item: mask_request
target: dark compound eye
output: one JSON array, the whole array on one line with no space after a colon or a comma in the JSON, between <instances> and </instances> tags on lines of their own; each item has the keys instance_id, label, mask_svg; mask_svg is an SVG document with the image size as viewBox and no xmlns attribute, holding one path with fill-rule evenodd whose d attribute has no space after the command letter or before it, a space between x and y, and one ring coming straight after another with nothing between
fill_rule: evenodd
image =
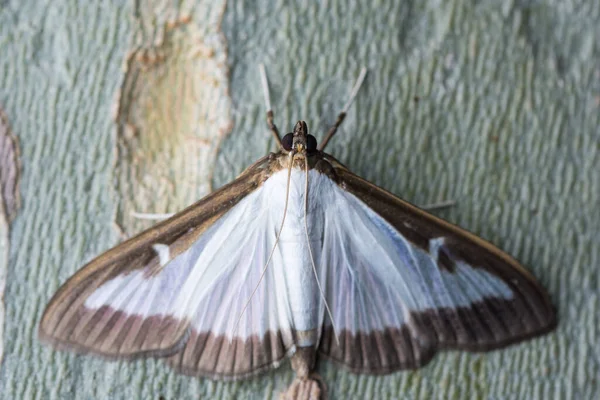
<instances>
[{"instance_id":1,"label":"dark compound eye","mask_svg":"<svg viewBox=\"0 0 600 400\"><path fill-rule=\"evenodd\" d=\"M289 133L285 135L282 140L282 146L286 151L290 151L292 150L293 140L293 133Z\"/></svg>"},{"instance_id":2,"label":"dark compound eye","mask_svg":"<svg viewBox=\"0 0 600 400\"><path fill-rule=\"evenodd\" d=\"M317 142L316 138L312 135L308 135L307 138L307 152L313 152L317 150Z\"/></svg>"}]
</instances>

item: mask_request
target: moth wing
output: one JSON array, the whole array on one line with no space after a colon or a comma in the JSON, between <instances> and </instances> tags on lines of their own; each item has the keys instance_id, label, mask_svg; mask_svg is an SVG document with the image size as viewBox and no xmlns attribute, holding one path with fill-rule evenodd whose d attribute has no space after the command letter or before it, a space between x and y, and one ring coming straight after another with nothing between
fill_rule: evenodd
<instances>
[{"instance_id":1,"label":"moth wing","mask_svg":"<svg viewBox=\"0 0 600 400\"><path fill-rule=\"evenodd\" d=\"M326 284L327 298L339 337L339 344L335 339L330 320L326 319L319 350L321 354L359 373L387 373L395 370L416 368L427 363L438 349L460 349L472 351L487 351L547 332L556 325L556 316L547 294L527 271L512 258L489 243L449 223L427 213L340 167L335 170L339 185L336 189L335 213L326 213L323 247L320 264L321 278Z\"/></svg>"},{"instance_id":2,"label":"moth wing","mask_svg":"<svg viewBox=\"0 0 600 400\"><path fill-rule=\"evenodd\" d=\"M39 328L39 338L57 347L85 353L94 353L110 358L134 358L144 356L169 356L181 351L188 356L190 341L199 346L203 340L193 336L199 323L206 323L202 332L225 327L218 321L221 300L228 308L233 304L232 287L237 288L241 299L257 281L257 276L248 277L251 263L239 264L246 258L242 252L253 246L252 240L263 248L268 245L260 234L249 234L239 227L252 226L260 201L260 190L269 161L264 158L234 181L169 219L112 249L90 262L68 280L57 292L48 305L42 317ZM219 367L219 349L205 349L217 363L212 368ZM225 283L239 278L245 278L244 283L225 287ZM248 308L247 313L257 313L256 306ZM247 320L242 320L241 329L248 329ZM256 366L251 359L248 369L252 370ZM186 362L178 362L176 366L186 367ZM266 280L272 284L273 276L267 276ZM237 373L235 368L223 372ZM226 299L219 299L220 289L223 295ZM213 374L208 366L204 372ZM257 293L257 301L264 298ZM258 349L250 350L250 357ZM271 353L282 353L279 348Z\"/></svg>"},{"instance_id":3,"label":"moth wing","mask_svg":"<svg viewBox=\"0 0 600 400\"><path fill-rule=\"evenodd\" d=\"M319 327L323 317L324 310L311 267L307 268L309 254L302 223L304 190L306 179L303 171L294 169L290 171L282 170L271 176L257 192L263 205L244 211L251 219L244 222L244 237L235 239L224 254L236 268L217 279L211 289L213 296L204 299L197 309L187 313L195 316L190 324L191 335L183 350L170 358L169 363L179 371L191 375L209 376L220 379L241 379L271 367L277 366L285 357L294 353L297 347L311 345L318 341ZM197 276L187 282L183 292L194 292L195 280L204 278ZM312 218L317 233L321 230L318 218ZM316 213L320 215L322 208L315 203ZM225 265L220 269L229 268L230 263L218 263ZM318 245L314 254L320 254ZM183 304L179 307L183 309L187 306ZM314 243L321 242L317 237Z\"/></svg>"},{"instance_id":4,"label":"moth wing","mask_svg":"<svg viewBox=\"0 0 600 400\"><path fill-rule=\"evenodd\" d=\"M194 376L206 376L216 379L229 380L242 379L279 365L294 348L293 319L290 312L288 296L285 289L287 285L281 261L281 254L276 248L268 267L269 256L274 248L278 226L282 217L268 208L269 194L263 186L250 196L244 207L239 210L243 218L233 220L237 230L231 233L224 231L222 237L222 245L213 251L211 273L194 271L184 286L176 308L191 316L188 338L182 350L170 357L167 362L179 372ZM208 295L198 296L202 287Z\"/></svg>"}]
</instances>

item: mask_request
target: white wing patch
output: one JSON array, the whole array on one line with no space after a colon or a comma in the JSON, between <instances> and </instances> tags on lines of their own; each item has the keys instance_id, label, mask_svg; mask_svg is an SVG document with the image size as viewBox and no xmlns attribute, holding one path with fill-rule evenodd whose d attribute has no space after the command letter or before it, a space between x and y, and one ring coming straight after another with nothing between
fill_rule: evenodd
<instances>
[{"instance_id":1,"label":"white wing patch","mask_svg":"<svg viewBox=\"0 0 600 400\"><path fill-rule=\"evenodd\" d=\"M473 267L459 261L454 272L450 272L440 267L437 262L438 249L443 244L444 238L432 239L429 253L412 244L402 236L388 223L349 192L344 191L332 182L330 186L332 200L328 203L330 208L325 214L324 239L321 262L321 279L327 282L327 296L338 331L346 329L354 333L385 329L391 327L401 327L406 321L410 312L444 308L468 307L473 303L489 298L512 299L513 292L502 280L481 268Z\"/></svg>"},{"instance_id":2,"label":"white wing patch","mask_svg":"<svg viewBox=\"0 0 600 400\"><path fill-rule=\"evenodd\" d=\"M262 280L261 275L275 241L283 217L287 171L278 172L219 219L186 251L171 260L168 245L153 244L162 268L156 273L143 269L113 278L98 288L85 302L86 307L96 309L105 306L143 317L169 316L190 321L194 339L210 335L248 342L280 334L285 352L295 347L293 331L315 331L316 337L297 345L309 345L318 343L323 327L331 326L331 321L325 322L325 308L315 280L307 246L309 242L314 255L318 276L325 291L337 330L356 334L403 328L410 324L412 313L435 309L451 309L466 307L485 299L512 299L513 292L501 279L482 269L457 261L453 273L438 266L439 251L444 246L444 237L430 240L428 252L415 246L366 205L326 176L313 170L309 172L308 242L304 225L305 172L294 169L292 173L287 215L279 243ZM182 364L193 363L195 344L188 346ZM242 310L255 288L257 289L243 315ZM236 352L231 347L229 357Z\"/></svg>"},{"instance_id":3,"label":"white wing patch","mask_svg":"<svg viewBox=\"0 0 600 400\"><path fill-rule=\"evenodd\" d=\"M165 263L168 253L168 247L163 244L157 244L153 246L159 257L160 263L163 267L158 274L149 273L148 268L137 270L125 275L120 275L106 282L95 290L85 301L85 307L92 309L98 309L103 306L109 306L116 310L143 317L174 315L174 309L175 301L183 286L189 277L194 265L193 260L198 258L224 221L223 218L214 224L203 236L186 251L175 258Z\"/></svg>"},{"instance_id":4,"label":"white wing patch","mask_svg":"<svg viewBox=\"0 0 600 400\"><path fill-rule=\"evenodd\" d=\"M159 243L152 245L163 267L159 274L149 274L146 268L113 278L102 285L85 301L87 308L98 308L105 306L143 317L166 315L181 319L193 320L193 326L203 331L211 331L217 334L233 334L233 326L240 313L244 301L248 299L258 280L274 237L270 224L275 226L264 205L263 188L249 195L213 225L187 250L170 261L168 246ZM274 289L275 270L265 276L263 284L270 288L270 293L257 292L254 307L249 307L238 332L242 337L263 333L267 330L280 328L279 315L276 311L271 315L265 304L265 296L272 296L267 300L274 310L278 301ZM257 324L257 331L250 330L250 324L258 312L259 305L263 321ZM281 298L285 299L285 293L280 293Z\"/></svg>"},{"instance_id":5,"label":"white wing patch","mask_svg":"<svg viewBox=\"0 0 600 400\"><path fill-rule=\"evenodd\" d=\"M151 274L146 268L108 280L87 298L84 306L95 309L105 306L143 317L164 316L190 320L193 328L199 333L210 332L215 335L224 335L228 338L248 339L252 336L262 337L268 332L282 333L289 342L292 329L304 331L315 330L322 324L323 307L309 259L304 224L304 197L305 173L295 169L292 174L286 221L279 242L264 276L259 286L260 276L273 246L283 217L287 171L276 173L254 192L249 195L214 224L186 251L171 260L168 245L157 243L152 246L158 256L162 268L159 273ZM312 203L309 212L309 228L312 248L316 258L321 255L323 209ZM317 195L321 179L311 179L310 193ZM245 312L241 314L242 309L256 287L258 288ZM235 331L236 322L241 315L240 323Z\"/></svg>"}]
</instances>

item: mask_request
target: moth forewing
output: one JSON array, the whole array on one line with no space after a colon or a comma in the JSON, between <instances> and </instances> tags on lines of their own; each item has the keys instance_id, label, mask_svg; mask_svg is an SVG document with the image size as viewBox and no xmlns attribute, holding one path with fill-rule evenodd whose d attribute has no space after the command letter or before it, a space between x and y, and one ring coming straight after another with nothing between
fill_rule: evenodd
<instances>
[{"instance_id":1,"label":"moth forewing","mask_svg":"<svg viewBox=\"0 0 600 400\"><path fill-rule=\"evenodd\" d=\"M94 353L111 358L129 358L150 355L168 355L181 346L181 342L188 330L189 321L184 316L178 316L164 298L174 301L173 294L177 292L177 287L167 287L174 281L173 275L179 274L183 279L183 270L173 271L192 247L215 222L263 183L269 171L267 157L246 170L239 178L167 220L113 248L90 262L69 279L55 294L44 311L39 328L39 338L55 346L85 353ZM164 257L168 254L175 263L166 263ZM170 289L173 293L164 293L165 289ZM161 301L151 301L162 296Z\"/></svg>"},{"instance_id":2,"label":"moth forewing","mask_svg":"<svg viewBox=\"0 0 600 400\"><path fill-rule=\"evenodd\" d=\"M548 332L556 326L556 316L547 294L528 272L511 257L486 241L458 227L429 214L355 175L332 159L337 179L337 184L346 196L339 196L338 207L353 210L346 215L338 215L339 232L353 232L337 238L345 244L346 257L353 260L353 265L347 264L348 273L341 267L332 267L329 272L337 287L330 288L329 295L335 307L332 311L341 332L341 345L336 344L331 329L326 329L320 348L320 354L346 365L353 372L372 373L386 373L399 369L416 368L428 362L438 349L460 349L474 351L487 351ZM327 255L335 254L336 248L325 244L323 250ZM329 258L329 265L339 265L334 258ZM359 324L351 324L355 317ZM369 313L380 314L370 318ZM352 247L362 249L353 252Z\"/></svg>"}]
</instances>

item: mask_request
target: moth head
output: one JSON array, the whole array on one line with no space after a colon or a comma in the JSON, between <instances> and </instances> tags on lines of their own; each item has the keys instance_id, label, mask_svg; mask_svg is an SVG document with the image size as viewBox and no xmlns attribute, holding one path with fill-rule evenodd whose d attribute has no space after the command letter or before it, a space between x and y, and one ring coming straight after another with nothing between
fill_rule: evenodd
<instances>
[{"instance_id":1,"label":"moth head","mask_svg":"<svg viewBox=\"0 0 600 400\"><path fill-rule=\"evenodd\" d=\"M282 140L282 146L285 151L289 152L293 150L295 153L306 154L311 154L317 151L317 139L312 135L308 134L308 129L305 121L298 121L295 126L292 132L285 135Z\"/></svg>"}]
</instances>

